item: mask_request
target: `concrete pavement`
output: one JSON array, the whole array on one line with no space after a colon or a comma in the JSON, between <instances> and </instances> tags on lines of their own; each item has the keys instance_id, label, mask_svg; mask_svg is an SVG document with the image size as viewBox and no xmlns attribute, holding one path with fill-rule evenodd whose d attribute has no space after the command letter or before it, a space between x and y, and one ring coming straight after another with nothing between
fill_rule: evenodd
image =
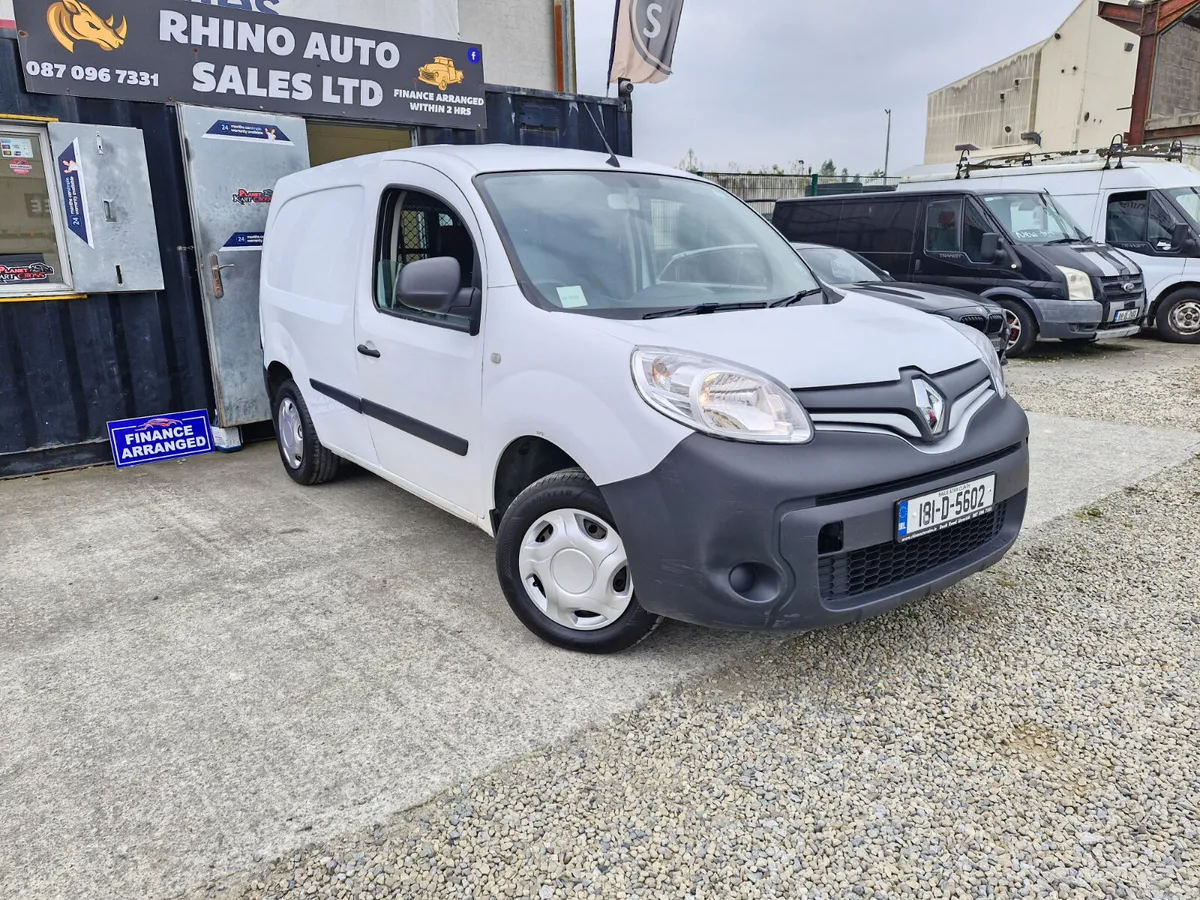
<instances>
[{"instance_id":1,"label":"concrete pavement","mask_svg":"<svg viewBox=\"0 0 1200 900\"><path fill-rule=\"evenodd\" d=\"M478 773L641 702L651 694L775 640L669 625L630 654L598 659L556 651L530 636L510 613L495 582L490 538L373 477L359 473L319 489L299 489L286 476L271 445L121 473L99 469L0 484L0 776L0 891L6 898L161 897L317 838L376 821L433 795L457 777ZM1200 434L1033 414L1032 528L1196 453Z\"/></svg>"}]
</instances>

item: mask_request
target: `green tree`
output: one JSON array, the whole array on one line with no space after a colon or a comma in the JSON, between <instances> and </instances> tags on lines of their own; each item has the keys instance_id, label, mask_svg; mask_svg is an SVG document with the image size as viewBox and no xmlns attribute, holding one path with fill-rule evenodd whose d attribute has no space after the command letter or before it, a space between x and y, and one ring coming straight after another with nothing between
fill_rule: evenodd
<instances>
[{"instance_id":1,"label":"green tree","mask_svg":"<svg viewBox=\"0 0 1200 900\"><path fill-rule=\"evenodd\" d=\"M837 175L837 167L832 159L828 159L822 163L818 171L818 174L825 177L832 177Z\"/></svg>"}]
</instances>

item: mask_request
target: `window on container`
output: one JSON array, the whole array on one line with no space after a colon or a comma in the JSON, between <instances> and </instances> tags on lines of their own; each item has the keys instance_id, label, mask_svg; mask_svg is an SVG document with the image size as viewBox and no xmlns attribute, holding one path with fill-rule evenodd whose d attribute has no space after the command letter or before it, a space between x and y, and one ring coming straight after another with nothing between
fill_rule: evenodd
<instances>
[{"instance_id":1,"label":"window on container","mask_svg":"<svg viewBox=\"0 0 1200 900\"><path fill-rule=\"evenodd\" d=\"M59 212L58 193L51 179L58 177L45 132L40 129L9 125L0 119L0 295L9 296L44 293L65 289L70 282Z\"/></svg>"}]
</instances>

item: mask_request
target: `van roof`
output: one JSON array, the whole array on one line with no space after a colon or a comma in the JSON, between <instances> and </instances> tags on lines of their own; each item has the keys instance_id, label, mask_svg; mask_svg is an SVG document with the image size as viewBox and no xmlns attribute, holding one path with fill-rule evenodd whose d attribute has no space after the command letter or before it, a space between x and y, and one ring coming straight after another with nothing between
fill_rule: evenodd
<instances>
[{"instance_id":1,"label":"van roof","mask_svg":"<svg viewBox=\"0 0 1200 900\"><path fill-rule=\"evenodd\" d=\"M326 164L306 171L327 176L402 161L426 164L443 171L454 170L463 178L482 173L551 170L584 170L617 171L608 164L608 153L541 147L533 147L503 144L467 145L442 144L421 146L354 157ZM619 157L621 171L696 177L671 167L625 157Z\"/></svg>"},{"instance_id":2,"label":"van roof","mask_svg":"<svg viewBox=\"0 0 1200 900\"><path fill-rule=\"evenodd\" d=\"M857 201L867 200L871 202L912 200L924 197L973 195L987 190L987 185L972 186L969 181L954 182L954 186L938 187L917 190L907 189L903 191L860 193L831 194L812 197L779 199L776 203L776 207L796 204ZM1037 195L1045 192L1035 189L1002 189L1004 194L1024 194Z\"/></svg>"}]
</instances>

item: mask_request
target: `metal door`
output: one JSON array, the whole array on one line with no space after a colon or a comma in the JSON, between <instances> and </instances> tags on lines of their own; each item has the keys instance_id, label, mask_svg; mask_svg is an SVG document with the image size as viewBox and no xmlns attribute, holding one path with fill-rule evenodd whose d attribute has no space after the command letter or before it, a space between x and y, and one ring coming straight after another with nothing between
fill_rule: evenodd
<instances>
[{"instance_id":1,"label":"metal door","mask_svg":"<svg viewBox=\"0 0 1200 900\"><path fill-rule=\"evenodd\" d=\"M310 167L305 120L295 117L179 105L178 113L212 372L218 423L223 429L271 419L263 380L258 298L261 251L268 209L277 179Z\"/></svg>"}]
</instances>

